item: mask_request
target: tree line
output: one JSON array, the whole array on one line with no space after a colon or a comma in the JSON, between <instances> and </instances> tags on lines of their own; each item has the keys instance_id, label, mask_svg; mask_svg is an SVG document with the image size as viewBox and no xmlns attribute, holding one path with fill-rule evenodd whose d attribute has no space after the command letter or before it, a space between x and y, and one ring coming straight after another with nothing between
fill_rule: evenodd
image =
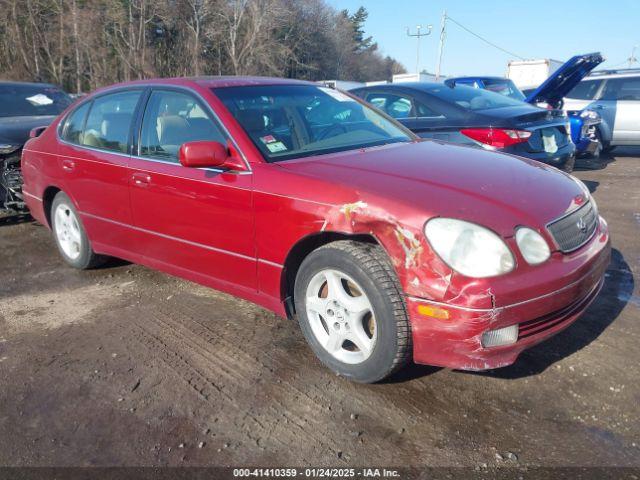
<instances>
[{"instance_id":1,"label":"tree line","mask_svg":"<svg viewBox=\"0 0 640 480\"><path fill-rule=\"evenodd\" d=\"M362 7L355 12L337 11L321 0L0 0L0 78L55 83L72 92L89 91L101 86L128 80L159 77L211 75L266 75L313 80L336 79L361 81L389 79L393 74L405 72L404 67L391 57L382 55L373 39L363 34L368 12Z\"/></svg>"}]
</instances>

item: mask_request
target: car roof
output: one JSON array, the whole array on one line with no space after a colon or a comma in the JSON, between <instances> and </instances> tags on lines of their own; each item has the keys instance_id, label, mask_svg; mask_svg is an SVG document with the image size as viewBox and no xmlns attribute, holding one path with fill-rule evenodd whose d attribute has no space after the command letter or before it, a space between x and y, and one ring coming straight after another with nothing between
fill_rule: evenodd
<instances>
[{"instance_id":1,"label":"car roof","mask_svg":"<svg viewBox=\"0 0 640 480\"><path fill-rule=\"evenodd\" d=\"M58 86L50 83L32 82L11 81L7 80L0 80L0 86L33 86L48 87L52 87L59 88Z\"/></svg>"},{"instance_id":2,"label":"car roof","mask_svg":"<svg viewBox=\"0 0 640 480\"><path fill-rule=\"evenodd\" d=\"M488 80L510 81L510 79L504 77L494 76L462 76L458 77L452 77L445 79L448 80L458 81L461 80L483 80L481 81Z\"/></svg>"},{"instance_id":3,"label":"car roof","mask_svg":"<svg viewBox=\"0 0 640 480\"><path fill-rule=\"evenodd\" d=\"M376 85L353 89L354 90L373 90L378 89L382 90L387 89L408 89L429 92L430 89L438 87L447 86L443 83L431 82L403 82L401 83L396 83L388 84Z\"/></svg>"},{"instance_id":4,"label":"car roof","mask_svg":"<svg viewBox=\"0 0 640 480\"><path fill-rule=\"evenodd\" d=\"M610 78L617 78L635 76L640 76L640 69L636 68L632 68L630 69L622 69L600 70L591 72L591 74L586 77L587 79Z\"/></svg>"},{"instance_id":5,"label":"car roof","mask_svg":"<svg viewBox=\"0 0 640 480\"><path fill-rule=\"evenodd\" d=\"M130 86L166 85L181 86L198 86L206 88L219 88L249 86L284 85L316 85L312 82L297 80L272 77L248 76L200 76L198 77L187 77L159 78L139 80L120 83L101 88L99 91L103 91Z\"/></svg>"}]
</instances>

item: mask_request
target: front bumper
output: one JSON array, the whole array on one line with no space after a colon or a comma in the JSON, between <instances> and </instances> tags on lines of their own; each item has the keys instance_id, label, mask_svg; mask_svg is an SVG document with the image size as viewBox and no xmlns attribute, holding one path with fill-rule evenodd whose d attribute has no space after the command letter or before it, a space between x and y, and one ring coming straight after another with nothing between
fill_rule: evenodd
<instances>
[{"instance_id":1,"label":"front bumper","mask_svg":"<svg viewBox=\"0 0 640 480\"><path fill-rule=\"evenodd\" d=\"M554 278L549 278L547 292L533 297L515 298L506 291L500 297L513 299L508 305L499 305L486 309L474 308L437 302L417 297L406 297L412 327L414 361L418 363L467 370L485 370L511 365L522 351L554 335L572 324L596 298L604 282L604 275L610 261L611 251L606 223L602 222L602 227L586 245L580 248L576 254L583 263L579 269L566 267L566 271L561 271L565 263L562 258L556 259L558 265L553 265ZM518 340L510 345L486 348L481 343L482 334L487 331L506 327L519 324ZM514 285L521 296L528 290ZM560 274L563 286L557 287Z\"/></svg>"},{"instance_id":2,"label":"front bumper","mask_svg":"<svg viewBox=\"0 0 640 480\"><path fill-rule=\"evenodd\" d=\"M600 142L596 139L592 139L587 137L583 137L576 145L576 150L577 154L587 154L591 155L591 154L595 153L598 148Z\"/></svg>"}]
</instances>

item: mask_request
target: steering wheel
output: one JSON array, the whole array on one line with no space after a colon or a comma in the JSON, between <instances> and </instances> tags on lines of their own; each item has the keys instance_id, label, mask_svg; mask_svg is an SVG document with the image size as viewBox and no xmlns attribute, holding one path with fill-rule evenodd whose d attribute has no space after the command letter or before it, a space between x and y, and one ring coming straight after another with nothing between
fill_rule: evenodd
<instances>
[{"instance_id":1,"label":"steering wheel","mask_svg":"<svg viewBox=\"0 0 640 480\"><path fill-rule=\"evenodd\" d=\"M327 138L331 136L332 135L328 135L335 130L341 130L341 133L347 133L348 131L346 127L342 124L338 123L333 123L335 124L332 124L328 127L318 133L316 137L316 140L322 140Z\"/></svg>"}]
</instances>

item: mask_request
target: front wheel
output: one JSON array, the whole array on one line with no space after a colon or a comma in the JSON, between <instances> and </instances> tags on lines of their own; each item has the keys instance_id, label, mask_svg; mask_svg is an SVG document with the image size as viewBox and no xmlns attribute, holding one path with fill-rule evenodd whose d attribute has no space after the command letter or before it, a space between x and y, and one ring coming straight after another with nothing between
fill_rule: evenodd
<instances>
[{"instance_id":1,"label":"front wheel","mask_svg":"<svg viewBox=\"0 0 640 480\"><path fill-rule=\"evenodd\" d=\"M380 381L404 366L411 358L411 330L401 289L392 266L382 248L377 245L351 241L337 241L321 247L310 254L303 262L297 274L294 294L297 314L301 329L311 347L320 360L337 374L359 382L370 383Z\"/></svg>"},{"instance_id":2,"label":"front wheel","mask_svg":"<svg viewBox=\"0 0 640 480\"><path fill-rule=\"evenodd\" d=\"M59 251L64 260L70 265L75 268L82 269L88 269L99 265L104 262L105 258L94 253L92 249L88 238L75 208L69 197L64 192L58 192L52 203L51 212L51 225L54 237Z\"/></svg>"}]
</instances>

